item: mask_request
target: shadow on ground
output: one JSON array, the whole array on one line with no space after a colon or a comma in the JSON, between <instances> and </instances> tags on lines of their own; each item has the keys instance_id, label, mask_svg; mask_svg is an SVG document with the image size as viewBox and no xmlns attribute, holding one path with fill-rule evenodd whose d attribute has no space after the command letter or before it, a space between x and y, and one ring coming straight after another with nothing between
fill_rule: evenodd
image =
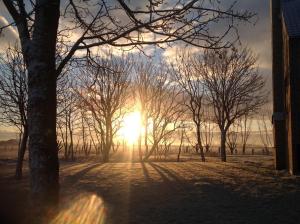
<instances>
[{"instance_id":1,"label":"shadow on ground","mask_svg":"<svg viewBox=\"0 0 300 224\"><path fill-rule=\"evenodd\" d=\"M106 222L111 223L252 223L300 223L300 198L299 179L285 175L275 173L268 167L264 167L255 163L246 164L230 163L226 164L218 163L201 163L197 162L175 163L122 163L92 164L81 170L69 176L63 171L62 191L66 198L72 198L80 192L88 192L96 195L103 200L106 211ZM67 188L72 184L72 189Z\"/></svg>"},{"instance_id":2,"label":"shadow on ground","mask_svg":"<svg viewBox=\"0 0 300 224\"><path fill-rule=\"evenodd\" d=\"M263 163L244 162L214 163L188 162L177 163L173 162L125 163L108 163L104 164L93 162L83 163L61 163L61 211L52 223L66 223L66 219L71 223L113 223L117 224L136 223L150 224L157 223L210 223L214 224L241 223L274 223L300 223L300 179L286 174L273 171L270 166ZM1 178L1 185L5 184L5 180ZM4 186L3 191L7 190Z\"/></svg>"}]
</instances>

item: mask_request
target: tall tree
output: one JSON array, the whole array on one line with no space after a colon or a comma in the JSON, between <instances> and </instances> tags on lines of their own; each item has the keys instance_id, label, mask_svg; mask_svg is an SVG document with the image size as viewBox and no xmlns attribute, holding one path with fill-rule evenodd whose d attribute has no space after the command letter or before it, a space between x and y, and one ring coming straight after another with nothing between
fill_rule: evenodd
<instances>
[{"instance_id":1,"label":"tall tree","mask_svg":"<svg viewBox=\"0 0 300 224\"><path fill-rule=\"evenodd\" d=\"M153 80L150 87L151 91L151 96L149 106L150 129L148 132L148 139L151 144L151 147L148 153L143 159L144 161L148 160L153 153L158 151L159 145L165 141L166 144L168 138L173 135L176 130L181 127L182 121L183 111L182 104L180 96L181 92L171 80L170 78L169 69L164 69L164 66L159 66L155 74L152 78Z\"/></svg>"},{"instance_id":2,"label":"tall tree","mask_svg":"<svg viewBox=\"0 0 300 224\"><path fill-rule=\"evenodd\" d=\"M183 94L184 98L183 102L185 106L188 110L190 112L191 118L195 126L196 132L196 138L197 142L196 147L196 152L200 151L200 155L203 162L205 162L205 158L203 146L201 136L201 128L203 123L204 117L204 87L202 82L202 78L196 74L197 70L192 65L192 58L193 56L188 53L183 53L179 55L178 54L176 62L176 67L173 66L173 71L176 82L181 88L183 90Z\"/></svg>"},{"instance_id":3,"label":"tall tree","mask_svg":"<svg viewBox=\"0 0 300 224\"><path fill-rule=\"evenodd\" d=\"M244 154L246 153L246 149L247 143L251 133L252 117L251 117L247 114L245 114L245 115L238 119L238 123L240 128L239 132L241 140L242 146L242 153Z\"/></svg>"},{"instance_id":4,"label":"tall tree","mask_svg":"<svg viewBox=\"0 0 300 224\"><path fill-rule=\"evenodd\" d=\"M149 61L145 62L141 61L135 64L134 69L136 75L134 79L134 86L135 92L134 94L136 103L140 106L141 120L142 125L139 136L138 143L139 158L142 160L142 133L144 128L144 137L143 141L145 150L145 154L148 154L148 148L149 150L148 141L148 133L150 117L150 111L153 89L156 70L153 61Z\"/></svg>"},{"instance_id":5,"label":"tall tree","mask_svg":"<svg viewBox=\"0 0 300 224\"><path fill-rule=\"evenodd\" d=\"M206 90L208 102L213 106L214 115L214 119L220 130L221 134L221 160L226 162L226 136L227 132L236 119L240 118L246 114L251 114L257 111L266 101L265 81L262 75L258 71L256 64L257 59L249 49L245 48L239 49L233 48L231 49L225 49L217 51L213 50L207 50L204 52L204 56L195 61L195 66L202 78Z\"/></svg>"},{"instance_id":6,"label":"tall tree","mask_svg":"<svg viewBox=\"0 0 300 224\"><path fill-rule=\"evenodd\" d=\"M236 125L232 125L230 129L228 130L226 138L226 142L232 156L237 149L238 135L239 135L236 129L238 128L234 126Z\"/></svg>"},{"instance_id":7,"label":"tall tree","mask_svg":"<svg viewBox=\"0 0 300 224\"><path fill-rule=\"evenodd\" d=\"M121 126L122 119L125 113L125 106L128 99L128 88L130 83L129 76L131 60L125 57L117 58L111 55L106 59L94 58L91 64L88 65L87 68L82 71L80 75L81 84L79 88L81 90L76 90L83 103L97 124L96 131L101 135L101 143L103 146L103 154L102 152L103 162L109 162L109 158L111 150L114 146L114 138Z\"/></svg>"},{"instance_id":8,"label":"tall tree","mask_svg":"<svg viewBox=\"0 0 300 224\"><path fill-rule=\"evenodd\" d=\"M0 122L6 124L15 126L20 132L20 142L18 152L18 156L15 176L18 180L22 178L22 169L25 152L27 146L28 136L27 106L27 96L28 92L27 83L27 72L26 67L24 63L22 55L17 46L13 48L9 48L5 54L0 55L0 109L1 113L0 118Z\"/></svg>"},{"instance_id":9,"label":"tall tree","mask_svg":"<svg viewBox=\"0 0 300 224\"><path fill-rule=\"evenodd\" d=\"M40 205L57 203L59 192L59 168L56 132L56 80L58 76L71 59L77 57L74 52L83 51L90 55L92 48L101 46L126 47L130 46L140 49L142 45L170 43L179 41L201 47L214 48L223 40L224 36L236 31L236 20L247 21L254 15L246 11L242 12L234 10L234 5L225 8L220 5L220 1L214 0L201 1L195 0L186 2L178 1L150 1L138 7L134 6L131 1L118 0L114 1L83 1L68 0L60 16L60 0L46 0L24 1L2 0L13 20L12 25L16 26L19 36L23 55L28 71L28 110L30 173L31 191L32 197ZM227 23L218 34L211 27L221 19ZM57 49L60 49L60 56L56 57ZM60 29L58 32L59 20L61 20ZM230 45L226 41L224 45Z\"/></svg>"},{"instance_id":10,"label":"tall tree","mask_svg":"<svg viewBox=\"0 0 300 224\"><path fill-rule=\"evenodd\" d=\"M46 204L56 204L58 200L59 184L59 171L58 154L56 138L56 80L57 76L55 59L57 32L60 13L60 0L49 1L41 0L35 2L29 1L34 5L28 10L23 1L17 1L3 0L5 5L13 19L18 31L24 60L28 71L28 104L29 148L30 170L31 193L37 207L42 207Z\"/></svg>"},{"instance_id":11,"label":"tall tree","mask_svg":"<svg viewBox=\"0 0 300 224\"><path fill-rule=\"evenodd\" d=\"M79 118L81 117L79 111L79 102L77 94L73 90L76 86L75 82L71 81L71 76L67 77L62 77L59 81L59 90L57 96L57 101L58 105L57 112L57 121L58 133L59 139L62 144L61 145L64 150L64 157L67 161L69 159L74 160L75 157L74 152L74 138L75 130L79 128Z\"/></svg>"},{"instance_id":12,"label":"tall tree","mask_svg":"<svg viewBox=\"0 0 300 224\"><path fill-rule=\"evenodd\" d=\"M267 107L262 110L261 110L257 119L257 125L259 130L259 134L261 142L263 145L263 151L265 154L269 154L269 148L273 146L272 131L271 124L272 126L272 110L271 112L270 108Z\"/></svg>"},{"instance_id":13,"label":"tall tree","mask_svg":"<svg viewBox=\"0 0 300 224\"><path fill-rule=\"evenodd\" d=\"M206 154L208 152L209 152L213 142L215 126L213 118L213 111L211 106L207 105L205 105L204 109L203 118L203 122L202 127L203 131L201 133L202 142L203 142Z\"/></svg>"}]
</instances>

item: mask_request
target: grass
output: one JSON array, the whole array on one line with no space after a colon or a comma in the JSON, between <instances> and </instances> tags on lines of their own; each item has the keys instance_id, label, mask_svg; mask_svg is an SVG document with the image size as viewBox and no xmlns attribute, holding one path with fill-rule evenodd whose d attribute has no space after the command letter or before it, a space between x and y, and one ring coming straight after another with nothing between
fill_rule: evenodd
<instances>
[{"instance_id":1,"label":"grass","mask_svg":"<svg viewBox=\"0 0 300 224\"><path fill-rule=\"evenodd\" d=\"M240 156L238 157L229 157L227 163L190 161L182 162L153 162L145 163L115 162L103 164L94 160L82 162L70 162L62 161L60 170L61 196L60 211L51 223L166 223L273 223L300 223L300 177L290 176L284 172L277 172L272 169L272 157L262 156ZM0 166L1 201L3 201L1 208L1 215L6 215L7 220L14 222L25 223L34 217L20 219L16 217L26 217L27 211L27 196L29 187L28 180L28 171L26 167L23 181L17 181L13 180L14 164L10 162L2 162Z\"/></svg>"}]
</instances>

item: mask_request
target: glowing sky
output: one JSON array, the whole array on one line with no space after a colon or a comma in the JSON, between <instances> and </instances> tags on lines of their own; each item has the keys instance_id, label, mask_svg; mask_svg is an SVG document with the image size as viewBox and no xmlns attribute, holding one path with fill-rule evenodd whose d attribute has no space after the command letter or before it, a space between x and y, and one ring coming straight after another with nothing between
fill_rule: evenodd
<instances>
[{"instance_id":1,"label":"glowing sky","mask_svg":"<svg viewBox=\"0 0 300 224\"><path fill-rule=\"evenodd\" d=\"M242 43L252 49L259 57L259 61L258 61L261 73L264 74L268 81L267 83L268 89L272 90L271 89L271 50L270 27L269 4L269 0L237 0L237 9L247 10L252 11L257 13L257 21L255 25L251 24L242 24L239 28L240 35ZM6 49L9 43L13 44L17 38L17 34L12 28L8 28L0 37L0 52ZM176 47L168 48L164 51L160 50L156 50L156 52L154 47L147 47L147 51L152 54L160 54L153 56L171 57L175 55L176 51ZM7 24L7 21L12 21L7 11L4 6L2 1L0 1L0 26ZM5 138L5 139L9 136L12 131L0 125L0 140ZM132 1L131 4L136 4L134 3L142 4L143 1ZM225 0L226 4L231 1Z\"/></svg>"}]
</instances>

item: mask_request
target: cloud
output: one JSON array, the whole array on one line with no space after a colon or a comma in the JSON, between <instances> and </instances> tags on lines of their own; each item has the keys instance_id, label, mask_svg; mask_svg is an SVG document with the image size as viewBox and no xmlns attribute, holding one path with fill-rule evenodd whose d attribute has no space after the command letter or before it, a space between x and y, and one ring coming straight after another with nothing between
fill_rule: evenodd
<instances>
[{"instance_id":1,"label":"cloud","mask_svg":"<svg viewBox=\"0 0 300 224\"><path fill-rule=\"evenodd\" d=\"M10 26L6 28L0 33L0 41L1 43L0 48L0 52L2 52L6 50L9 46L10 45L14 45L18 40L18 34L15 29L11 26ZM7 20L4 17L0 16L0 27L6 26L9 24Z\"/></svg>"}]
</instances>

